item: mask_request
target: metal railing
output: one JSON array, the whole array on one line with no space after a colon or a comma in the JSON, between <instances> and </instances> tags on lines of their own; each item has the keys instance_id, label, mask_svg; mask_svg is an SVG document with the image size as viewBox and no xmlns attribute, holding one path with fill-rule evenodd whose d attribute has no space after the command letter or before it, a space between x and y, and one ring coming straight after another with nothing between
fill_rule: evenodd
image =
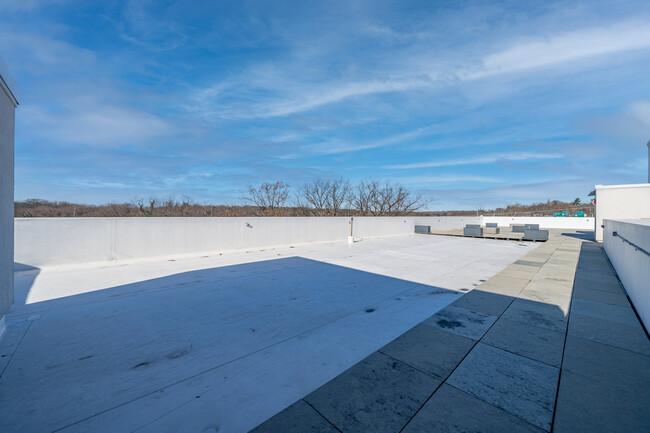
<instances>
[{"instance_id":1,"label":"metal railing","mask_svg":"<svg viewBox=\"0 0 650 433\"><path fill-rule=\"evenodd\" d=\"M650 252L647 251L643 248L635 244L622 236L615 231L614 230L612 234L614 237L618 237L623 241L629 244L635 248L636 250L640 251L649 256L650 256Z\"/></svg>"}]
</instances>

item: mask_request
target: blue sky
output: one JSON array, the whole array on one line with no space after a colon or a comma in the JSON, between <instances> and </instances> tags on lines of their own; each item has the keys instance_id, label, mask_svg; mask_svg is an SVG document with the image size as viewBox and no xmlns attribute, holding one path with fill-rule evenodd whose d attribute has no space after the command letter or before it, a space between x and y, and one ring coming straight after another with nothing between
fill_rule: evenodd
<instances>
[{"instance_id":1,"label":"blue sky","mask_svg":"<svg viewBox=\"0 0 650 433\"><path fill-rule=\"evenodd\" d=\"M16 199L38 198L95 203L130 200L136 197L186 195L201 203L238 203L245 184L281 180L296 188L314 178L385 179L401 182L431 201L429 209L466 209L579 197L584 200L595 184L643 183L647 178L647 142L650 137L650 1L479 2L373 1L281 2L219 1L147 1L1 0L0 5L0 52L21 90L16 133Z\"/></svg>"}]
</instances>

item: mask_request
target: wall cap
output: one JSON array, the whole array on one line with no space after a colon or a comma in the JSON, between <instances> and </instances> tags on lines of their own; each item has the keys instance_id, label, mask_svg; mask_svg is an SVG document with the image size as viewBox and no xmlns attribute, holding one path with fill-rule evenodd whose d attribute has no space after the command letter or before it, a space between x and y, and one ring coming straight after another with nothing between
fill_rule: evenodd
<instances>
[{"instance_id":1,"label":"wall cap","mask_svg":"<svg viewBox=\"0 0 650 433\"><path fill-rule=\"evenodd\" d=\"M0 87L12 102L14 106L18 106L19 104L18 100L19 96L17 87L14 80L2 58L0 56Z\"/></svg>"},{"instance_id":2,"label":"wall cap","mask_svg":"<svg viewBox=\"0 0 650 433\"><path fill-rule=\"evenodd\" d=\"M595 188L596 190L605 189L613 189L634 188L646 188L650 187L650 183L645 183L641 184L634 184L612 185L596 185Z\"/></svg>"}]
</instances>

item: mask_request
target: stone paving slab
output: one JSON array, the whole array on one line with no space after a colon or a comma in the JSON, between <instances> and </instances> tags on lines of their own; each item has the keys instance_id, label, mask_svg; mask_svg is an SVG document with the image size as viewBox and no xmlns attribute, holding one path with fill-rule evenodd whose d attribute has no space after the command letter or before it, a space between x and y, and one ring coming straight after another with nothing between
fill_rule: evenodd
<instances>
[{"instance_id":1,"label":"stone paving slab","mask_svg":"<svg viewBox=\"0 0 650 433\"><path fill-rule=\"evenodd\" d=\"M500 287L518 289L523 289L530 282L530 278L519 278L506 275L501 273L494 276L487 280L487 283L500 286Z\"/></svg>"},{"instance_id":2,"label":"stone paving slab","mask_svg":"<svg viewBox=\"0 0 650 433\"><path fill-rule=\"evenodd\" d=\"M514 262L514 264L521 265L537 267L542 267L544 264L544 262L531 261L527 260L518 260Z\"/></svg>"},{"instance_id":3,"label":"stone paving slab","mask_svg":"<svg viewBox=\"0 0 650 433\"><path fill-rule=\"evenodd\" d=\"M518 298L511 305L502 316L503 318L530 324L534 326L538 326L547 329L564 333L566 328L567 321L567 317L562 309L554 305L549 305L534 301Z\"/></svg>"},{"instance_id":4,"label":"stone paving slab","mask_svg":"<svg viewBox=\"0 0 650 433\"><path fill-rule=\"evenodd\" d=\"M452 305L495 316L501 315L512 302L515 298L514 297L487 292L480 288L473 290L452 303Z\"/></svg>"},{"instance_id":5,"label":"stone paving slab","mask_svg":"<svg viewBox=\"0 0 650 433\"><path fill-rule=\"evenodd\" d=\"M559 369L479 342L447 380L449 384L546 430L550 430L559 374Z\"/></svg>"},{"instance_id":6,"label":"stone paving slab","mask_svg":"<svg viewBox=\"0 0 650 433\"><path fill-rule=\"evenodd\" d=\"M593 301L625 307L629 307L630 305L627 296L620 292L619 293L599 290L593 290L588 288L577 286L574 291L574 296L575 298Z\"/></svg>"},{"instance_id":7,"label":"stone paving slab","mask_svg":"<svg viewBox=\"0 0 650 433\"><path fill-rule=\"evenodd\" d=\"M526 288L519 294L519 299L523 299L557 307L562 311L568 311L571 303L571 295L570 294L557 293L549 292L539 288Z\"/></svg>"},{"instance_id":8,"label":"stone paving slab","mask_svg":"<svg viewBox=\"0 0 650 433\"><path fill-rule=\"evenodd\" d=\"M383 354L375 352L367 358L305 397L305 401L341 431L353 433L399 432L442 382L426 374Z\"/></svg>"},{"instance_id":9,"label":"stone paving slab","mask_svg":"<svg viewBox=\"0 0 650 433\"><path fill-rule=\"evenodd\" d=\"M617 387L612 387L597 381L569 371L563 371L559 387L557 407L554 420L553 431L557 433L629 432L647 432L650 425L650 400L647 392L640 394Z\"/></svg>"},{"instance_id":10,"label":"stone paving slab","mask_svg":"<svg viewBox=\"0 0 650 433\"><path fill-rule=\"evenodd\" d=\"M565 336L561 333L525 323L501 318L490 329L481 341L492 346L548 364L559 368L562 360L563 346Z\"/></svg>"},{"instance_id":11,"label":"stone paving slab","mask_svg":"<svg viewBox=\"0 0 650 433\"><path fill-rule=\"evenodd\" d=\"M284 410L250 432L251 433L275 433L279 432L286 433L337 433L340 431L335 428L323 417L308 404L304 400L299 400Z\"/></svg>"},{"instance_id":12,"label":"stone paving slab","mask_svg":"<svg viewBox=\"0 0 650 433\"><path fill-rule=\"evenodd\" d=\"M596 265L591 265L584 268L585 272L579 272L583 270L579 269L575 278L576 282L576 285L589 287L593 289L605 290L620 291L621 289L620 283L616 277L610 273L611 274L592 274L591 271ZM603 265L597 265L599 267L609 267L608 263Z\"/></svg>"},{"instance_id":13,"label":"stone paving slab","mask_svg":"<svg viewBox=\"0 0 650 433\"><path fill-rule=\"evenodd\" d=\"M439 432L454 433L481 432L486 433L540 433L544 431L509 413L470 395L450 385L444 384L424 406L413 420L404 428L403 433Z\"/></svg>"},{"instance_id":14,"label":"stone paving slab","mask_svg":"<svg viewBox=\"0 0 650 433\"><path fill-rule=\"evenodd\" d=\"M517 297L521 292L524 289L520 287L509 287L501 284L489 282L485 282L479 286L482 291L495 294L504 296Z\"/></svg>"},{"instance_id":15,"label":"stone paving slab","mask_svg":"<svg viewBox=\"0 0 650 433\"><path fill-rule=\"evenodd\" d=\"M646 355L650 355L650 344L648 344L648 339L642 327L638 323L634 326L626 325L604 319L587 316L573 312L571 318L568 329L568 334L590 340L638 353Z\"/></svg>"},{"instance_id":16,"label":"stone paving slab","mask_svg":"<svg viewBox=\"0 0 650 433\"><path fill-rule=\"evenodd\" d=\"M436 378L442 380L446 378L466 355L474 345L476 341L451 332L447 332L437 328L420 324L379 350L379 352L385 354Z\"/></svg>"},{"instance_id":17,"label":"stone paving slab","mask_svg":"<svg viewBox=\"0 0 650 433\"><path fill-rule=\"evenodd\" d=\"M445 308L421 323L425 325L442 329L463 336L476 340L480 339L494 322L498 317L464 308L451 305Z\"/></svg>"},{"instance_id":18,"label":"stone paving slab","mask_svg":"<svg viewBox=\"0 0 650 433\"><path fill-rule=\"evenodd\" d=\"M588 300L574 298L571 307L571 312L576 313L595 318L606 318L607 321L613 322L629 326L635 326L638 324L638 320L632 308L628 306L626 307L614 305Z\"/></svg>"},{"instance_id":19,"label":"stone paving slab","mask_svg":"<svg viewBox=\"0 0 650 433\"><path fill-rule=\"evenodd\" d=\"M575 284L577 288L585 288L591 290L603 291L613 293L619 294L624 292L621 287L620 282L609 279L600 280L596 278L591 279L587 279L581 275L585 272L591 272L591 267L583 270L578 270L579 274L576 278Z\"/></svg>"},{"instance_id":20,"label":"stone paving slab","mask_svg":"<svg viewBox=\"0 0 650 433\"><path fill-rule=\"evenodd\" d=\"M564 358L562 366L563 370L570 371L600 382L611 387L621 387L641 395L650 393L650 357L611 346L569 335L566 341Z\"/></svg>"}]
</instances>

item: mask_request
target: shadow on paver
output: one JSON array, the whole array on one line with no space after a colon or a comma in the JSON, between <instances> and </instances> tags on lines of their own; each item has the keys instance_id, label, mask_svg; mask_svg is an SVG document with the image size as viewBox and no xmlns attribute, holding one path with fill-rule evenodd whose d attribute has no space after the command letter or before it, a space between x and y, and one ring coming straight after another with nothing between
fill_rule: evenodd
<instances>
[{"instance_id":1,"label":"shadow on paver","mask_svg":"<svg viewBox=\"0 0 650 433\"><path fill-rule=\"evenodd\" d=\"M15 286L14 295L14 304L24 304L31 289L34 282L40 273L40 268L21 263L14 262L14 282Z\"/></svg>"},{"instance_id":2,"label":"shadow on paver","mask_svg":"<svg viewBox=\"0 0 650 433\"><path fill-rule=\"evenodd\" d=\"M577 230L574 233L570 232L562 233L562 236L565 236L579 239L587 241L595 241L595 232L593 231Z\"/></svg>"}]
</instances>

